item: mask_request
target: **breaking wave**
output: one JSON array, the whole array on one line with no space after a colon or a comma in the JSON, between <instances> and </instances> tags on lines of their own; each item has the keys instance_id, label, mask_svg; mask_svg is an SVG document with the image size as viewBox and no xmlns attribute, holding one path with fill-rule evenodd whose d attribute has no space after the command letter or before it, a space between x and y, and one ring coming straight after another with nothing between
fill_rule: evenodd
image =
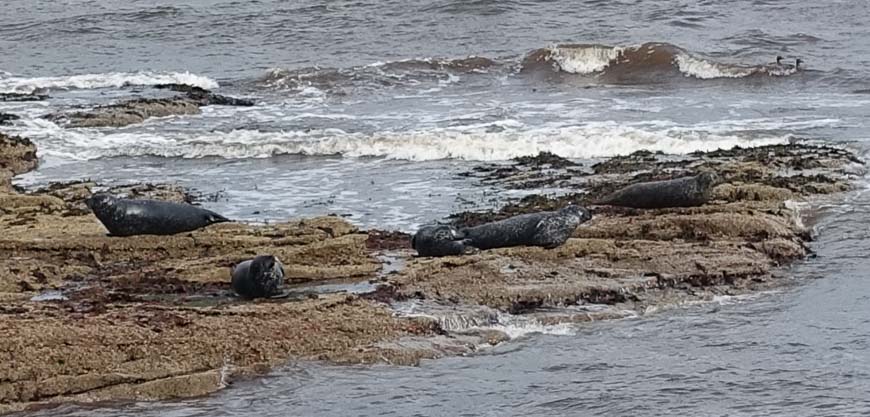
<instances>
[{"instance_id":1,"label":"breaking wave","mask_svg":"<svg viewBox=\"0 0 870 417\"><path fill-rule=\"evenodd\" d=\"M594 74L613 81L641 80L646 77L666 75L680 75L699 79L740 78L757 75L778 76L786 76L798 72L792 65L779 65L775 63L750 65L722 63L693 54L675 45L664 43L646 43L639 46L623 47L616 46L575 44L555 45L533 51L526 56L522 63L522 72L532 72L542 70L573 74L588 75Z\"/></svg>"},{"instance_id":2,"label":"breaking wave","mask_svg":"<svg viewBox=\"0 0 870 417\"><path fill-rule=\"evenodd\" d=\"M326 93L342 93L353 90L403 86L419 87L425 83L441 81L464 74L494 74L503 75L512 73L497 70L519 68L519 73L543 73L594 77L597 82L612 83L635 83L654 82L664 78L720 79L759 76L788 76L798 72L792 64L761 63L757 64L737 64L720 62L667 43L646 43L636 46L613 46L594 44L560 44L534 50L519 60L489 58L476 56L454 59L428 58L375 63L362 66L343 68L328 68L312 67L296 69L272 69L255 81L258 87L304 92L313 88Z\"/></svg>"},{"instance_id":3,"label":"breaking wave","mask_svg":"<svg viewBox=\"0 0 870 417\"><path fill-rule=\"evenodd\" d=\"M218 88L218 83L210 78L188 72L169 72L165 73L145 72L126 73L116 72L115 73L89 74L54 77L38 77L30 78L10 76L0 76L0 93L32 93L39 90L48 89L84 89L115 88L132 85L181 84L185 84L212 90Z\"/></svg>"},{"instance_id":4,"label":"breaking wave","mask_svg":"<svg viewBox=\"0 0 870 417\"><path fill-rule=\"evenodd\" d=\"M422 82L441 81L448 80L460 74L475 73L487 73L489 69L500 65L496 61L483 57L470 56L466 58L451 59L427 58L375 63L363 66L344 68L329 68L311 67L291 70L279 68L271 69L255 83L261 87L302 91L312 88L328 91L340 87L375 88L407 85L414 86Z\"/></svg>"},{"instance_id":5,"label":"breaking wave","mask_svg":"<svg viewBox=\"0 0 870 417\"><path fill-rule=\"evenodd\" d=\"M647 130L611 122L597 122L579 126L528 129L495 127L468 129L448 128L417 131L386 131L371 133L354 133L336 129L326 129L272 132L253 130L238 130L200 134L161 132L108 132L89 129L63 129L46 120L29 120L23 134L38 141L41 154L67 159L85 160L107 157L134 156L152 156L186 158L219 157L231 159L240 158L261 158L289 154L312 155L338 155L346 157L380 157L390 159L417 161L448 159L483 161L497 161L549 151L568 158L594 158L626 154L639 150L659 151L676 154L751 146L788 143L790 136L746 137L723 133L712 133L677 127L660 130Z\"/></svg>"}]
</instances>

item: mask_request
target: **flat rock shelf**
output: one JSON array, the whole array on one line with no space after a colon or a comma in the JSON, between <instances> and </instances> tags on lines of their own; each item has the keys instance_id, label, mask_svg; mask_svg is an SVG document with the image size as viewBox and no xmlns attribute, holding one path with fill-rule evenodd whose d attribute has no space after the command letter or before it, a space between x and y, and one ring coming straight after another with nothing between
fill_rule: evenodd
<instances>
[{"instance_id":1,"label":"flat rock shelf","mask_svg":"<svg viewBox=\"0 0 870 417\"><path fill-rule=\"evenodd\" d=\"M787 265L807 257L814 209L821 198L837 199L864 167L848 150L807 144L781 145L676 156L639 152L586 167L551 154L480 167L466 174L484 183L525 190L552 187L572 192L531 195L490 211L456 213L447 220L460 225L472 225L521 213L558 208L570 202L587 205L617 188L634 182L673 178L713 169L723 178L710 203L699 207L645 210L590 205L595 218L579 227L566 244L555 249L516 247L445 258L418 258L409 247L409 237L398 232L361 230L339 217L321 217L261 225L228 223L174 236L107 237L102 226L82 203L98 184L83 182L57 184L29 193L11 186L11 176L36 168L35 147L28 139L0 135L0 332L0 413L65 402L148 400L203 395L222 388L238 377L250 377L293 359L311 359L342 363L416 364L422 359L466 353L510 339L493 325L506 315L546 325L622 318L725 295L765 290L788 282ZM233 296L229 283L231 265L265 252L276 256L285 264L289 297L250 302ZM142 184L111 190L133 196L191 202L192 196L176 186Z\"/></svg>"}]
</instances>

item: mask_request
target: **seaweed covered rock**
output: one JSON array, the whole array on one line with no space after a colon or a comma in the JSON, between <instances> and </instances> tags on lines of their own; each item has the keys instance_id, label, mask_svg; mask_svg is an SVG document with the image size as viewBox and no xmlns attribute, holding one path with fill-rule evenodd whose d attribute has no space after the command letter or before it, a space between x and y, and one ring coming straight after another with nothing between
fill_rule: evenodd
<instances>
[{"instance_id":1,"label":"seaweed covered rock","mask_svg":"<svg viewBox=\"0 0 870 417\"><path fill-rule=\"evenodd\" d=\"M156 87L186 93L175 97L165 98L137 98L102 106L95 107L90 110L54 113L45 117L49 120L72 128L97 127L120 127L144 122L148 118L200 114L200 107L212 105L241 106L254 106L254 101L220 95L198 87L181 84L164 84Z\"/></svg>"}]
</instances>

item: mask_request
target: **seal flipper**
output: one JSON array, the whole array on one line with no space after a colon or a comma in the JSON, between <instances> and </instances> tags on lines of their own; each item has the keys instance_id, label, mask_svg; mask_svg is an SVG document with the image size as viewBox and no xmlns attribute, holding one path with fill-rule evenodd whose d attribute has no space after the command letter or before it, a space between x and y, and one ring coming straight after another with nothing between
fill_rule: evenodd
<instances>
[{"instance_id":1,"label":"seal flipper","mask_svg":"<svg viewBox=\"0 0 870 417\"><path fill-rule=\"evenodd\" d=\"M206 220L207 220L209 224L221 223L226 222L231 222L233 221L219 214L212 212L208 212L210 213L206 215Z\"/></svg>"},{"instance_id":2,"label":"seal flipper","mask_svg":"<svg viewBox=\"0 0 870 417\"><path fill-rule=\"evenodd\" d=\"M268 296L269 299L282 299L289 298L291 294L291 292L292 291L284 289L286 290L281 290Z\"/></svg>"},{"instance_id":3,"label":"seal flipper","mask_svg":"<svg viewBox=\"0 0 870 417\"><path fill-rule=\"evenodd\" d=\"M471 255L480 253L481 249L473 245L472 239L465 238L457 242L462 245L463 249L462 254L465 255Z\"/></svg>"}]
</instances>

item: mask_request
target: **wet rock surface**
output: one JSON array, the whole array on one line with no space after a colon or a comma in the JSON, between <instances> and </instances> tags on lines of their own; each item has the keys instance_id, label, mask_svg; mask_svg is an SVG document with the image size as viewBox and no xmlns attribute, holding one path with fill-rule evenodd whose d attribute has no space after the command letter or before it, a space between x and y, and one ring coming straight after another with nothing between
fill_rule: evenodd
<instances>
[{"instance_id":1,"label":"wet rock surface","mask_svg":"<svg viewBox=\"0 0 870 417\"><path fill-rule=\"evenodd\" d=\"M288 282L302 283L334 279L373 277L382 265L366 248L367 235L338 218L328 217L263 226L220 224L196 232L165 237L110 238L90 214L82 214L77 198L70 203L47 193L0 195L4 235L0 240L0 328L9 336L0 342L0 354L6 359L0 369L0 409L15 409L37 402L151 399L204 394L222 387L228 375L243 374L254 368L271 366L292 357L354 362L389 359L397 363L411 363L420 359L405 352L382 350L373 345L405 336L430 334L428 325L414 319L398 319L382 304L364 301L353 295L316 295L250 302L235 297L230 287L230 269L233 264L260 253L274 254L283 260ZM171 194L170 189L149 194ZM43 294L58 294L39 301Z\"/></svg>"},{"instance_id":2,"label":"wet rock surface","mask_svg":"<svg viewBox=\"0 0 870 417\"><path fill-rule=\"evenodd\" d=\"M329 216L264 225L225 223L173 236L110 237L82 201L105 186L86 181L57 184L27 193L12 188L8 178L36 167L35 147L28 140L0 135L0 172L7 172L0 198L0 314L0 366L0 412L66 401L149 400L206 394L228 385L234 377L258 374L291 358L318 359L344 363L377 362L412 365L421 359L472 352L480 345L507 341L507 334L486 327L513 314L543 324L613 319L691 302L774 287L786 283L782 266L806 256L811 233L802 220L813 217L812 202L820 196L850 189L850 173L863 168L850 152L834 148L793 145L680 156L638 153L586 167L553 155L519 159L506 164L482 166L468 174L484 183L519 189L560 188L564 192L535 194L509 203L497 210L464 212L450 218L458 226L468 226L523 213L557 209L570 202L586 205L616 188L640 181L673 178L711 169L724 178L708 204L696 207L642 210L593 205L594 218L580 226L565 244L554 249L519 247L489 250L470 255L427 258L415 257L408 234L385 231L362 231L339 217ZM235 297L230 286L230 267L236 263L264 253L277 256L285 266L288 297L250 301ZM129 197L194 202L197 196L177 186L138 184L108 190ZM348 288L363 282L364 294L322 288Z\"/></svg>"},{"instance_id":3,"label":"wet rock surface","mask_svg":"<svg viewBox=\"0 0 870 417\"><path fill-rule=\"evenodd\" d=\"M148 118L200 114L200 107L211 105L242 106L253 106L254 102L250 100L230 97L216 94L202 88L180 84L157 85L157 89L165 89L181 92L186 94L167 98L137 98L103 106L99 106L85 111L76 111L55 113L46 116L47 119L67 127L75 128L98 127L121 127L144 122Z\"/></svg>"},{"instance_id":4,"label":"wet rock surface","mask_svg":"<svg viewBox=\"0 0 870 417\"><path fill-rule=\"evenodd\" d=\"M12 124L13 121L21 119L20 118L20 117L14 114L12 114L0 112L0 125L7 125Z\"/></svg>"},{"instance_id":5,"label":"wet rock surface","mask_svg":"<svg viewBox=\"0 0 870 417\"><path fill-rule=\"evenodd\" d=\"M586 306L607 306L602 312L618 316L621 311L643 312L669 306L782 285L779 267L807 256L811 234L801 218L813 216L812 203L820 195L849 190L851 174L862 165L850 152L841 149L803 145L788 145L701 153L681 157L643 152L610 159L591 166L592 172L577 174L567 165L513 163L483 166L469 174L488 184L499 184L507 188L526 189L529 182L575 192L530 195L507 204L497 210L461 212L449 217L455 226L472 226L524 213L558 209L570 203L590 206L595 217L577 229L565 245L552 250L524 247L486 251L476 255L439 258L415 258L392 281L396 298L430 300L449 305L484 305L504 312L535 315L542 311L580 311L547 316L546 320L583 321L590 319L583 310ZM711 201L701 207L638 209L590 205L613 190L631 184L693 175L703 170L716 172L724 181L713 189Z\"/></svg>"},{"instance_id":6,"label":"wet rock surface","mask_svg":"<svg viewBox=\"0 0 870 417\"><path fill-rule=\"evenodd\" d=\"M35 93L0 93L0 101L5 102L37 101L47 100L49 97L47 94Z\"/></svg>"},{"instance_id":7,"label":"wet rock surface","mask_svg":"<svg viewBox=\"0 0 870 417\"><path fill-rule=\"evenodd\" d=\"M20 174L33 169L37 166L38 162L35 145L28 139L15 136L10 136L0 132L0 192L12 190L11 178L15 175Z\"/></svg>"}]
</instances>

